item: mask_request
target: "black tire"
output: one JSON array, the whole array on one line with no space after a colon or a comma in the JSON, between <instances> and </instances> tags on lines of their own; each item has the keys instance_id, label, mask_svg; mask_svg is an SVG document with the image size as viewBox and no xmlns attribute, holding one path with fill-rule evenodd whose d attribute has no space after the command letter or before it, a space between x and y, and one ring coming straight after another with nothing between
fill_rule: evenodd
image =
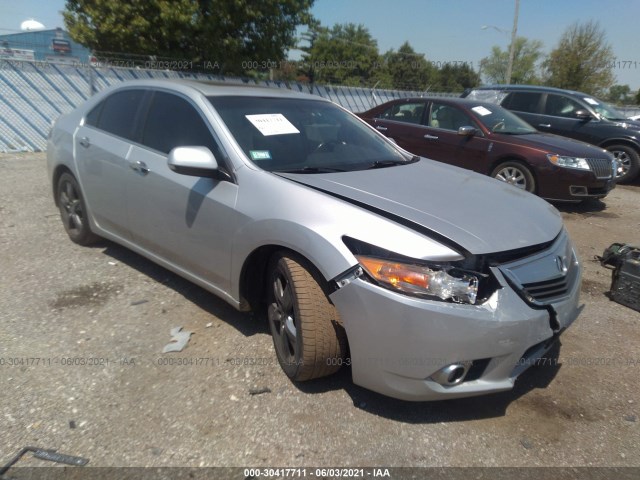
<instances>
[{"instance_id":1,"label":"black tire","mask_svg":"<svg viewBox=\"0 0 640 480\"><path fill-rule=\"evenodd\" d=\"M69 173L63 173L58 180L56 192L57 202L63 225L70 239L75 243L85 246L96 242L99 238L90 229L88 217L88 212L79 185L74 176Z\"/></svg>"},{"instance_id":2,"label":"black tire","mask_svg":"<svg viewBox=\"0 0 640 480\"><path fill-rule=\"evenodd\" d=\"M536 187L535 180L530 170L526 166L519 162L515 161L507 161L498 165L491 174L492 177L505 182L532 193L536 193Z\"/></svg>"},{"instance_id":3,"label":"black tire","mask_svg":"<svg viewBox=\"0 0 640 480\"><path fill-rule=\"evenodd\" d=\"M619 163L616 178L616 183L627 183L633 181L640 171L640 156L636 150L631 147L624 145L617 144L608 146L605 148L614 155Z\"/></svg>"},{"instance_id":4,"label":"black tire","mask_svg":"<svg viewBox=\"0 0 640 480\"><path fill-rule=\"evenodd\" d=\"M347 347L346 336L341 320L335 307L329 300L325 292L320 285L322 281L312 268L301 258L293 254L281 252L273 257L269 267L267 316L278 360L282 368L289 378L295 381L305 381L333 374L340 369Z\"/></svg>"}]
</instances>

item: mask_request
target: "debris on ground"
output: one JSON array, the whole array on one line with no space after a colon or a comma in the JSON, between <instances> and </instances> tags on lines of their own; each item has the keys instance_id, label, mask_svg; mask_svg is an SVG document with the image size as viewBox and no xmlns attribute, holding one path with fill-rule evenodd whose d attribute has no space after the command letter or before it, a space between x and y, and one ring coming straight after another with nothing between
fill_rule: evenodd
<instances>
[{"instance_id":1,"label":"debris on ground","mask_svg":"<svg viewBox=\"0 0 640 480\"><path fill-rule=\"evenodd\" d=\"M186 346L190 339L190 336L194 333L189 331L183 330L183 327L176 327L169 330L172 337L171 341L163 348L162 353L177 352L182 351Z\"/></svg>"},{"instance_id":2,"label":"debris on ground","mask_svg":"<svg viewBox=\"0 0 640 480\"><path fill-rule=\"evenodd\" d=\"M267 393L271 393L271 392L270 388L266 387L262 387L264 388L257 388L251 389L249 390L249 394L253 396Z\"/></svg>"}]
</instances>

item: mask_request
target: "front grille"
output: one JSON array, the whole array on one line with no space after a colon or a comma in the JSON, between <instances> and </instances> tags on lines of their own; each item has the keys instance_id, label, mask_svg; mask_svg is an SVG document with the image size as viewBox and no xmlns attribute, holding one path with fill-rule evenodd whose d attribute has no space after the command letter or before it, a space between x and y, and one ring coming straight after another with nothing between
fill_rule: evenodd
<instances>
[{"instance_id":1,"label":"front grille","mask_svg":"<svg viewBox=\"0 0 640 480\"><path fill-rule=\"evenodd\" d=\"M607 179L612 177L613 172L612 161L609 159L594 159L590 158L586 159L591 169L595 173L596 178L601 179Z\"/></svg>"},{"instance_id":2,"label":"front grille","mask_svg":"<svg viewBox=\"0 0 640 480\"><path fill-rule=\"evenodd\" d=\"M580 275L580 267L570 242L563 231L556 240L546 251L511 262L507 264L503 264L498 267L515 291L519 293L523 299L531 305L540 308L564 299L574 291Z\"/></svg>"},{"instance_id":3,"label":"front grille","mask_svg":"<svg viewBox=\"0 0 640 480\"><path fill-rule=\"evenodd\" d=\"M523 284L523 292L538 302L545 302L549 300L566 294L569 288L568 281L568 276L563 276L563 277L555 279L531 283Z\"/></svg>"}]
</instances>

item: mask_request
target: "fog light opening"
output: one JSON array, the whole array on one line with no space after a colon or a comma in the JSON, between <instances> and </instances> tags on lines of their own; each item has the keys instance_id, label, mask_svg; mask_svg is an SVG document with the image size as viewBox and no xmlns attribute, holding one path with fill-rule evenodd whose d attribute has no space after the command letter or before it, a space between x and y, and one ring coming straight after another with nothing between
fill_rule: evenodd
<instances>
[{"instance_id":1,"label":"fog light opening","mask_svg":"<svg viewBox=\"0 0 640 480\"><path fill-rule=\"evenodd\" d=\"M462 383L470 367L470 362L465 363L457 363L449 365L439 370L430 377L437 383L444 386L453 386Z\"/></svg>"},{"instance_id":2,"label":"fog light opening","mask_svg":"<svg viewBox=\"0 0 640 480\"><path fill-rule=\"evenodd\" d=\"M587 187L583 186L570 186L570 191L571 195L578 196L586 196L588 193Z\"/></svg>"}]
</instances>

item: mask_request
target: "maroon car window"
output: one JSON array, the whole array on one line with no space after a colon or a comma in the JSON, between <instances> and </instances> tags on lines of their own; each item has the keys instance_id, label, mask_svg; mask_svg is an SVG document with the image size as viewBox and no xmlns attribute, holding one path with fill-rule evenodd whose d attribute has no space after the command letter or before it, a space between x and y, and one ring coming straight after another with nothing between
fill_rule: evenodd
<instances>
[{"instance_id":1,"label":"maroon car window","mask_svg":"<svg viewBox=\"0 0 640 480\"><path fill-rule=\"evenodd\" d=\"M435 128L439 128L449 130L453 130L457 131L460 127L467 126L475 126L474 121L463 111L453 106L444 104L437 102L433 102L429 119L428 126Z\"/></svg>"},{"instance_id":2,"label":"maroon car window","mask_svg":"<svg viewBox=\"0 0 640 480\"><path fill-rule=\"evenodd\" d=\"M398 121L409 123L420 124L421 122L425 106L421 101L416 103L407 103L395 104L381 113L375 118Z\"/></svg>"}]
</instances>

